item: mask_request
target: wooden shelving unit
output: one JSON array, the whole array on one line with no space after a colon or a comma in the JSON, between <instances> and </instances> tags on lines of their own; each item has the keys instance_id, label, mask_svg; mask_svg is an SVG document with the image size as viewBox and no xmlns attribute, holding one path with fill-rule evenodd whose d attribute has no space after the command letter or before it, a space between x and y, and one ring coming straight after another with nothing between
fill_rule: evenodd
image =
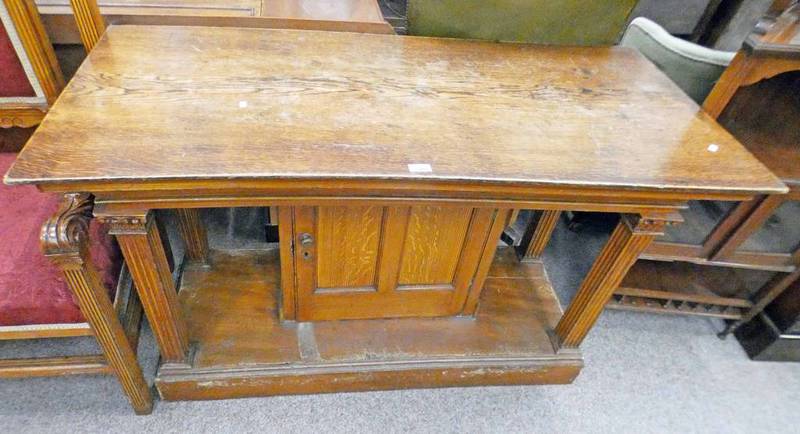
<instances>
[{"instance_id":1,"label":"wooden shelving unit","mask_svg":"<svg viewBox=\"0 0 800 434\"><path fill-rule=\"evenodd\" d=\"M766 216L761 225L749 238L744 239L740 247L724 257L713 257L708 253L714 250L707 245L709 235L735 211L737 204L729 202L690 202L690 207L682 212L685 223L669 228L664 237L652 243L640 257L644 259L663 261L686 261L699 264L782 272L793 272L797 266L792 254L800 241L800 226L793 224L800 215L800 203L793 201L785 201L771 214Z\"/></svg>"},{"instance_id":2,"label":"wooden shelving unit","mask_svg":"<svg viewBox=\"0 0 800 434\"><path fill-rule=\"evenodd\" d=\"M763 285L769 281L773 273L765 271L700 265L684 262L666 262L646 260L639 260L628 273L607 307L632 310L641 310L658 313L671 313L707 316L729 319L740 319L753 305L751 299Z\"/></svg>"},{"instance_id":3,"label":"wooden shelving unit","mask_svg":"<svg viewBox=\"0 0 800 434\"><path fill-rule=\"evenodd\" d=\"M800 226L796 224L800 211L800 202L787 201L765 220L760 228L742 243L741 248L725 258L711 259L703 253L704 234L711 233L735 208L736 204L728 202L691 202L689 208L683 212L685 223L669 228L665 236L651 244L629 272L608 304L608 308L664 313L708 316L736 320L743 319L753 307L755 298L772 282L788 278L798 269L792 250L800 241Z\"/></svg>"},{"instance_id":4,"label":"wooden shelving unit","mask_svg":"<svg viewBox=\"0 0 800 434\"><path fill-rule=\"evenodd\" d=\"M714 117L790 187L787 195L765 196L750 202L694 202L683 212L684 224L669 228L665 236L650 245L629 272L608 304L610 308L719 317L731 320L723 336L761 314L769 303L798 282L800 275L800 148L800 129L796 126L800 115L800 4L791 1L789 7L776 16L765 17L721 78L704 104L704 110Z\"/></svg>"}]
</instances>

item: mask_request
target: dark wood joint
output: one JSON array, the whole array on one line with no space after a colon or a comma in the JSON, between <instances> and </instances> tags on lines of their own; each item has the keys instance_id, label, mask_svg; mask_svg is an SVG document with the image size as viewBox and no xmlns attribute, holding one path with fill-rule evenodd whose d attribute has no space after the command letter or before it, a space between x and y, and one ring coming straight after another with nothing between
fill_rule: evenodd
<instances>
[{"instance_id":1,"label":"dark wood joint","mask_svg":"<svg viewBox=\"0 0 800 434\"><path fill-rule=\"evenodd\" d=\"M104 214L100 212L95 213L99 220L109 225L109 233L115 235L147 235L148 227L154 223L154 220L152 211L147 211L140 214L122 215Z\"/></svg>"},{"instance_id":2,"label":"dark wood joint","mask_svg":"<svg viewBox=\"0 0 800 434\"><path fill-rule=\"evenodd\" d=\"M633 234L641 235L660 236L664 235L666 228L683 222L682 216L677 212L665 214L645 214L641 215L635 214L621 214L621 222L624 223Z\"/></svg>"}]
</instances>

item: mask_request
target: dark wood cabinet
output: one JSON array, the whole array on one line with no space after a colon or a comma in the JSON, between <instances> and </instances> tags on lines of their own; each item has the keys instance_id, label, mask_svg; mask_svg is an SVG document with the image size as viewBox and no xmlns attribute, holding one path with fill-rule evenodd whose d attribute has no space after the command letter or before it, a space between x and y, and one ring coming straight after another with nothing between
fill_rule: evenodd
<instances>
[{"instance_id":1,"label":"dark wood cabinet","mask_svg":"<svg viewBox=\"0 0 800 434\"><path fill-rule=\"evenodd\" d=\"M795 281L759 315L749 322L741 326L736 332L736 336L751 358L758 360L781 361L800 361L800 281Z\"/></svg>"}]
</instances>

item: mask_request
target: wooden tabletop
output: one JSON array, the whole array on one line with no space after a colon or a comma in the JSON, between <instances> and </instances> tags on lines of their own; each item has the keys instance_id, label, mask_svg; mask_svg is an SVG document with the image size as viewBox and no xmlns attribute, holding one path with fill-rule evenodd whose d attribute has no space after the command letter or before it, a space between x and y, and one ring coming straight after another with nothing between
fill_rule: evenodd
<instances>
[{"instance_id":1,"label":"wooden tabletop","mask_svg":"<svg viewBox=\"0 0 800 434\"><path fill-rule=\"evenodd\" d=\"M397 36L281 30L198 27L112 26L87 58L6 176L6 182L43 184L177 181L247 179L361 180L384 179L610 188L728 194L784 192L785 186L640 54L625 48L564 48Z\"/></svg>"}]
</instances>

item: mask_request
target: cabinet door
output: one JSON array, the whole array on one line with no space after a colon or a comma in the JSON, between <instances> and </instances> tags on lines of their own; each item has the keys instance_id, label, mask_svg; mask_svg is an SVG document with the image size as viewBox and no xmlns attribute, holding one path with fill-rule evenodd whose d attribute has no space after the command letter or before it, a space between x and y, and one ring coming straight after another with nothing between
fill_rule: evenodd
<instances>
[{"instance_id":1,"label":"cabinet door","mask_svg":"<svg viewBox=\"0 0 800 434\"><path fill-rule=\"evenodd\" d=\"M455 315L462 311L480 260L485 248L495 249L496 241L487 239L497 212L493 209L427 206L319 206L315 207L295 207L293 214L294 263L297 319L302 321L317 320L377 318L412 316L418 317Z\"/></svg>"}]
</instances>

